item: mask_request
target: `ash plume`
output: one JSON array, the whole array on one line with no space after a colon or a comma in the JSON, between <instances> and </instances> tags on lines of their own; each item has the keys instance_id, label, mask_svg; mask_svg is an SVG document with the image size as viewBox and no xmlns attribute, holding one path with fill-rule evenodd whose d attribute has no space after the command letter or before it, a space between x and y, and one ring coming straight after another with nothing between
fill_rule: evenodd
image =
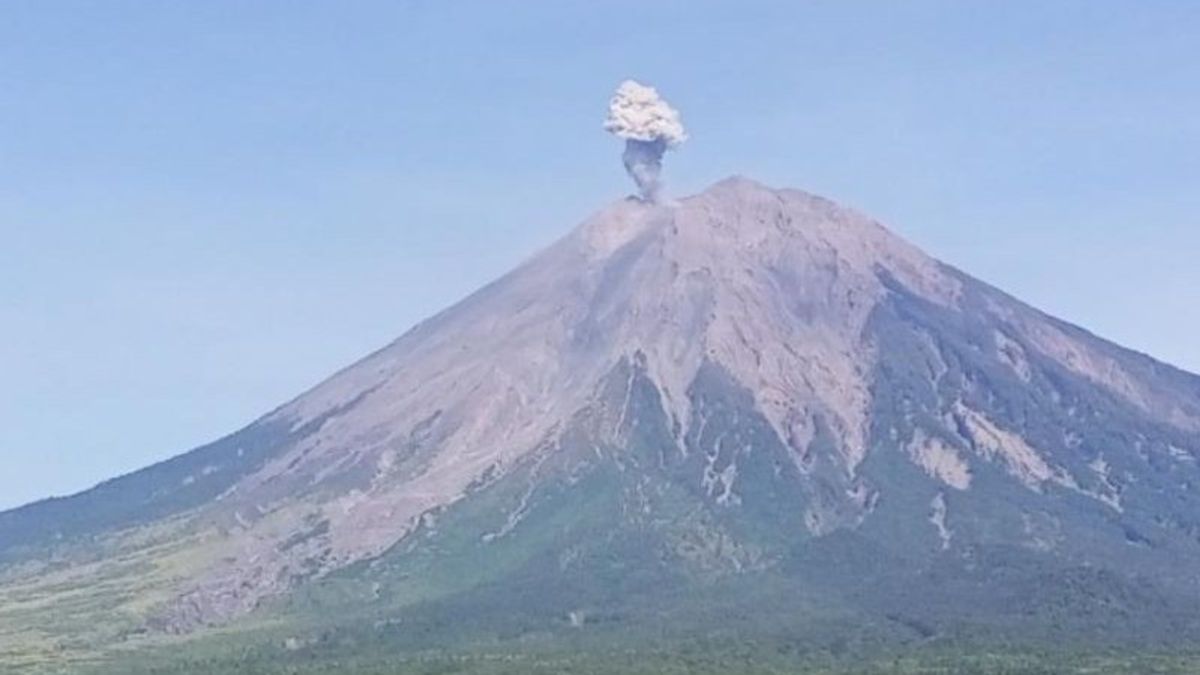
<instances>
[{"instance_id":1,"label":"ash plume","mask_svg":"<svg viewBox=\"0 0 1200 675\"><path fill-rule=\"evenodd\" d=\"M643 200L653 202L657 200L663 155L686 140L687 136L677 111L661 98L653 87L631 80L626 80L620 84L610 102L607 117L604 123L605 130L626 141L623 157L624 166L637 185Z\"/></svg>"}]
</instances>

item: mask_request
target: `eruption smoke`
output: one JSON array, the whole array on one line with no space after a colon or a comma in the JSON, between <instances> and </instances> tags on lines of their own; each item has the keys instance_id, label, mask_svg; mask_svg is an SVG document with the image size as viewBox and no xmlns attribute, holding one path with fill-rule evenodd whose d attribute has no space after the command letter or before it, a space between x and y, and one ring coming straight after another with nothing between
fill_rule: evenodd
<instances>
[{"instance_id":1,"label":"eruption smoke","mask_svg":"<svg viewBox=\"0 0 1200 675\"><path fill-rule=\"evenodd\" d=\"M611 100L604 126L605 130L626 141L623 157L624 166L637 185L642 198L647 201L656 201L660 183L659 178L664 153L685 141L687 137L677 111L662 99L654 88L631 80L626 80L620 84Z\"/></svg>"}]
</instances>

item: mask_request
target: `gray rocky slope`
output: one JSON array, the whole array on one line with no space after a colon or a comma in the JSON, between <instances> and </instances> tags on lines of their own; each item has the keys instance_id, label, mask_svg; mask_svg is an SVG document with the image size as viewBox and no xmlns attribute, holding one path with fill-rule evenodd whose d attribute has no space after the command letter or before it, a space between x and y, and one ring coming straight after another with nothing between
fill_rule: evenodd
<instances>
[{"instance_id":1,"label":"gray rocky slope","mask_svg":"<svg viewBox=\"0 0 1200 675\"><path fill-rule=\"evenodd\" d=\"M816 196L732 177L678 203L648 204L631 199L615 203L515 270L231 437L78 495L0 514L0 558L19 582L45 574L47 559L85 575L98 558L168 541L193 542L186 572L163 576L131 612L151 630L185 633L290 601L294 613L339 582L358 604L380 599L380 587L429 602L436 588L468 605L534 574L565 599L545 615L582 621L574 606L619 607L640 568L662 588L768 577L789 588L821 588L860 611L895 617L899 607L928 606L914 631L948 616L1017 623L1046 622L1056 603L1115 608L1117 627L1151 618L1168 638L1191 631L1200 547L1200 379L1048 316L918 251L867 217ZM615 565L629 573L603 587ZM458 569L451 584L438 572Z\"/></svg>"}]
</instances>

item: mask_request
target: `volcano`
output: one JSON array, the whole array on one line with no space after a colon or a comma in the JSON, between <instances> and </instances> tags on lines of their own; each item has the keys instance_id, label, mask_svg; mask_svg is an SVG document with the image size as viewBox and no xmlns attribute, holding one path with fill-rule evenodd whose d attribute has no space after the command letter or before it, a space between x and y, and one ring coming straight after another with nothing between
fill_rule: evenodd
<instances>
[{"instance_id":1,"label":"volcano","mask_svg":"<svg viewBox=\"0 0 1200 675\"><path fill-rule=\"evenodd\" d=\"M1183 644L1200 634L1200 378L1055 319L921 252L873 220L818 196L733 177L677 202L657 204L629 198L612 204L515 270L250 425L224 439L71 497L44 501L0 514L0 658L19 667L90 664L167 644L177 652L247 640L269 655L373 645L396 653L468 645L663 645L693 641L784 644L798 651L969 641Z\"/></svg>"}]
</instances>

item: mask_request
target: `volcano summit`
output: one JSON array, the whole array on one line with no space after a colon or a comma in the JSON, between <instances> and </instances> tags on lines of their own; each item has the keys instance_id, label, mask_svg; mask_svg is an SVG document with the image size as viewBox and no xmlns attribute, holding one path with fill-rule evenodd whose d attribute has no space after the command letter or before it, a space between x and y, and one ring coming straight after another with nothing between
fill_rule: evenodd
<instances>
[{"instance_id":1,"label":"volcano summit","mask_svg":"<svg viewBox=\"0 0 1200 675\"><path fill-rule=\"evenodd\" d=\"M782 654L831 653L932 644L1117 643L1180 645L1200 634L1200 378L1112 344L1027 305L924 254L867 217L812 194L731 178L670 205L632 198L612 204L515 270L236 434L70 498L45 501L0 514L0 659L26 669L104 667L135 653L177 664L235 650L244 659L371 651L393 654L466 648L495 652L672 649L672 645L775 644Z\"/></svg>"}]
</instances>

